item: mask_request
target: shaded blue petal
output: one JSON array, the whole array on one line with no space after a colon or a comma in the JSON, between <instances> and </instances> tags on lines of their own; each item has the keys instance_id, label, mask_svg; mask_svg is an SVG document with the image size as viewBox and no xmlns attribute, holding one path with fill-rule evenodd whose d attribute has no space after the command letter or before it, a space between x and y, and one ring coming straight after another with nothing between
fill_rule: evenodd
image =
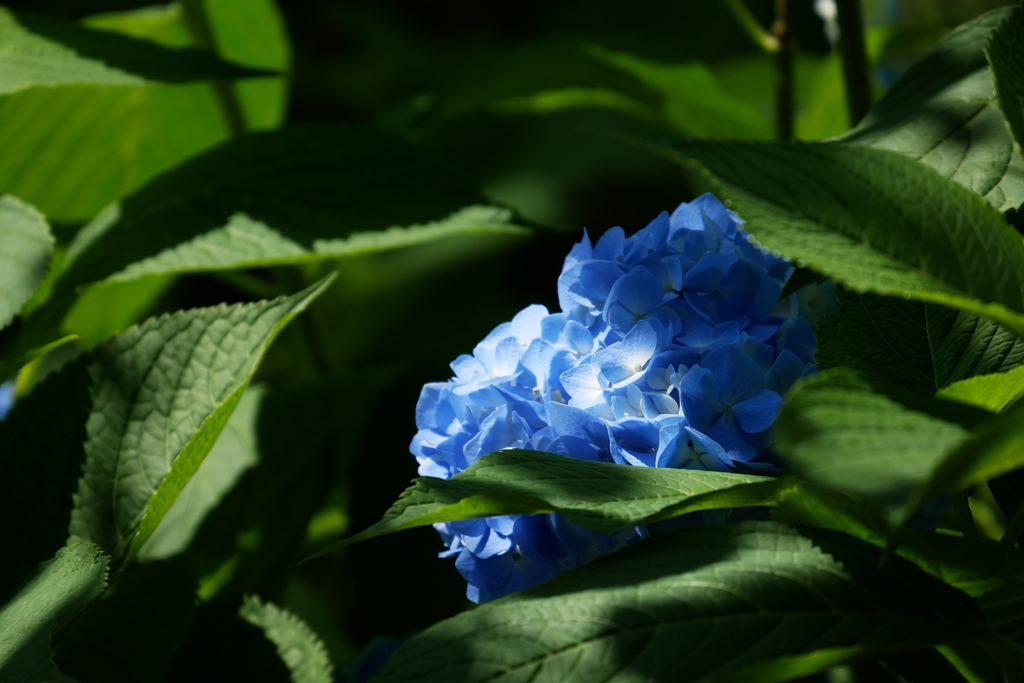
<instances>
[{"instance_id":1,"label":"shaded blue petal","mask_svg":"<svg viewBox=\"0 0 1024 683\"><path fill-rule=\"evenodd\" d=\"M762 390L755 395L736 404L732 407L732 411L741 429L752 434L767 430L774 422L783 404L783 400L778 393L768 390Z\"/></svg>"},{"instance_id":2,"label":"shaded blue petal","mask_svg":"<svg viewBox=\"0 0 1024 683\"><path fill-rule=\"evenodd\" d=\"M717 381L718 389L718 402L724 406L732 405L753 395L763 387L764 375L759 365L737 346L730 345L717 348L707 354L701 361L701 367L711 372Z\"/></svg>"}]
</instances>

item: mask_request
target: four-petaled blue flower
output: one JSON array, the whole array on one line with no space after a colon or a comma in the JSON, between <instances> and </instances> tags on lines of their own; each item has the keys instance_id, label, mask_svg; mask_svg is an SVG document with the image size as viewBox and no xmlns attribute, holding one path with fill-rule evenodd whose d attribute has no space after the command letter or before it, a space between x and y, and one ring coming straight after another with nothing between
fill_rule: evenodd
<instances>
[{"instance_id":1,"label":"four-petaled blue flower","mask_svg":"<svg viewBox=\"0 0 1024 683\"><path fill-rule=\"evenodd\" d=\"M644 467L664 467L719 471L776 470L768 450L768 432L781 407L783 395L796 380L813 371L814 335L796 296L779 301L782 288L794 268L788 263L751 245L736 216L710 194L656 217L647 227L628 238L621 228L611 228L593 245L587 235L569 253L557 283L561 312L551 314L544 306L532 305L493 330L472 352L453 361L454 379L424 386L416 410L418 432L411 444L421 475L450 478L487 453L507 448L530 448L580 459ZM436 524L448 549L439 554L456 557L456 566L468 582L468 598L480 603L537 583L646 536L643 527L614 535L594 533L570 524L558 514L496 517Z\"/></svg>"}]
</instances>

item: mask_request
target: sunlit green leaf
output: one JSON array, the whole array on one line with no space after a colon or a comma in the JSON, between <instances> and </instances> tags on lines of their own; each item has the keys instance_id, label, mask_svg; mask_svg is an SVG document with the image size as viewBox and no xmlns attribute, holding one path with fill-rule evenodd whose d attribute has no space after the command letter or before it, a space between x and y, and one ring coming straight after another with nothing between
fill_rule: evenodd
<instances>
[{"instance_id":1,"label":"sunlit green leaf","mask_svg":"<svg viewBox=\"0 0 1024 683\"><path fill-rule=\"evenodd\" d=\"M554 454L524 450L506 450L482 457L468 469L449 480L427 477L417 479L377 524L334 547L338 547L396 531L441 522L508 514L560 513L573 523L598 532L615 532L698 510L771 504L790 482L761 476L691 470L645 468L577 460Z\"/></svg>"},{"instance_id":2,"label":"sunlit green leaf","mask_svg":"<svg viewBox=\"0 0 1024 683\"><path fill-rule=\"evenodd\" d=\"M1006 122L996 103L995 86L985 58L984 49L995 28L1009 13L1009 8L999 8L962 25L943 39L923 58L913 65L875 106L855 129L841 139L846 141L899 152L933 168L983 197L994 207L1002 211L1018 207L1024 199L1024 164L1006 127Z\"/></svg>"},{"instance_id":3,"label":"sunlit green leaf","mask_svg":"<svg viewBox=\"0 0 1024 683\"><path fill-rule=\"evenodd\" d=\"M169 558L185 550L206 517L222 500L245 472L257 464L257 416L266 388L258 385L248 388L210 452L185 486L153 535L141 550L139 556L141 560Z\"/></svg>"},{"instance_id":4,"label":"sunlit green leaf","mask_svg":"<svg viewBox=\"0 0 1024 683\"><path fill-rule=\"evenodd\" d=\"M959 381L947 386L938 393L940 397L983 408L995 412L1000 412L1024 396L1024 368L1019 367L1004 373L982 375Z\"/></svg>"},{"instance_id":5,"label":"sunlit green leaf","mask_svg":"<svg viewBox=\"0 0 1024 683\"><path fill-rule=\"evenodd\" d=\"M839 143L771 143L688 140L674 149L706 167L758 243L832 278L855 291L894 295L960 308L986 315L1024 337L1024 242L999 214L971 192L924 166L892 152Z\"/></svg>"},{"instance_id":6,"label":"sunlit green leaf","mask_svg":"<svg viewBox=\"0 0 1024 683\"><path fill-rule=\"evenodd\" d=\"M51 16L0 9L0 95L35 86L54 86L84 84L112 86L123 85L140 85L147 81L182 82L250 77L268 74L222 61L209 52L183 49L167 49L149 42L94 29Z\"/></svg>"},{"instance_id":7,"label":"sunlit green leaf","mask_svg":"<svg viewBox=\"0 0 1024 683\"><path fill-rule=\"evenodd\" d=\"M121 558L127 550L133 553L148 539L212 447L245 390L263 354L277 333L328 284L323 281L309 290L274 301L187 311L149 320L97 348L90 371L93 378L92 411L87 424L86 461L72 513L70 531L72 540L89 539Z\"/></svg>"},{"instance_id":8,"label":"sunlit green leaf","mask_svg":"<svg viewBox=\"0 0 1024 683\"><path fill-rule=\"evenodd\" d=\"M792 675L809 674L848 659L887 650L911 649L982 630L981 619L967 598L898 558L878 569L879 550L848 537L819 530L798 531L771 523L712 525L640 543L545 583L456 616L413 636L389 660L378 675L379 682L462 681L670 680L675 681L736 680L786 680L764 665L782 658L782 669Z\"/></svg>"},{"instance_id":9,"label":"sunlit green leaf","mask_svg":"<svg viewBox=\"0 0 1024 683\"><path fill-rule=\"evenodd\" d=\"M103 85L76 84L59 87L31 88L0 97L0 148L5 150L0 170L0 191L9 192L37 206L53 221L84 222L95 216L104 205L126 195L160 173L229 137L229 123L210 82L182 83L147 82L140 85ZM211 17L215 20L219 54L227 59L258 67L282 70L287 66L287 52L270 0L210 0ZM136 11L106 14L84 20L88 26L123 33L147 42L154 50L195 46L195 40L182 18L181 6L173 4ZM240 88L242 114L247 125L253 129L278 125L283 112L285 88L282 76L254 79ZM251 28L265 43L266 51L255 57L248 33ZM238 21L239 5L253 8L244 21Z\"/></svg>"}]
</instances>

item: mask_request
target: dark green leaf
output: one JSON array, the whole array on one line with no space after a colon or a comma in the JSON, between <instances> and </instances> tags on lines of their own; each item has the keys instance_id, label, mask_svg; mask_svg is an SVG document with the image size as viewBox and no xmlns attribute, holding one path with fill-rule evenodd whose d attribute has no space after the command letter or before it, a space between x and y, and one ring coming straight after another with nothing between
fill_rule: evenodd
<instances>
[{"instance_id":1,"label":"dark green leaf","mask_svg":"<svg viewBox=\"0 0 1024 683\"><path fill-rule=\"evenodd\" d=\"M528 47L483 68L471 87L463 87L441 100L438 116L443 118L480 110L503 114L542 114L583 107L609 109L689 135L767 138L770 132L766 121L747 101L723 92L711 70L697 62L667 64L644 59L629 53L609 50L595 45L547 43Z\"/></svg>"},{"instance_id":2,"label":"dark green leaf","mask_svg":"<svg viewBox=\"0 0 1024 683\"><path fill-rule=\"evenodd\" d=\"M106 584L108 557L104 555L92 544L82 543L60 549L52 559L40 567L24 586L0 611L0 679L7 681L52 681L56 683L73 683L72 679L61 674L52 660L50 649L50 633L59 618L66 618L68 613L80 611L102 592Z\"/></svg>"},{"instance_id":3,"label":"dark green leaf","mask_svg":"<svg viewBox=\"0 0 1024 683\"><path fill-rule=\"evenodd\" d=\"M820 368L847 367L861 374L874 376L922 393L932 393L964 378L991 373L1002 373L1024 363L1024 342L1011 332L978 315L938 305L870 294L859 294L845 290L837 290L840 311L820 317L816 325L817 361Z\"/></svg>"},{"instance_id":4,"label":"dark green leaf","mask_svg":"<svg viewBox=\"0 0 1024 683\"><path fill-rule=\"evenodd\" d=\"M860 146L836 143L768 143L689 140L677 146L678 152L706 166L754 236L764 246L831 277L855 291L895 295L964 309L989 316L1024 337L1024 246L1018 233L995 211L968 190L901 155Z\"/></svg>"},{"instance_id":5,"label":"dark green leaf","mask_svg":"<svg viewBox=\"0 0 1024 683\"><path fill-rule=\"evenodd\" d=\"M292 683L331 683L333 666L321 640L306 624L294 615L271 603L262 603L258 597L252 596L245 599L239 613L240 617L262 630L267 638L274 643L281 658L290 670Z\"/></svg>"},{"instance_id":6,"label":"dark green leaf","mask_svg":"<svg viewBox=\"0 0 1024 683\"><path fill-rule=\"evenodd\" d=\"M155 529L213 445L249 383L263 354L277 333L328 285L326 280L305 291L270 302L192 310L149 320L97 348L90 371L93 378L93 408L87 424L86 460L71 519L70 531L72 539L89 539L110 550L119 558L138 551Z\"/></svg>"},{"instance_id":7,"label":"dark green leaf","mask_svg":"<svg viewBox=\"0 0 1024 683\"><path fill-rule=\"evenodd\" d=\"M991 479L1024 466L1024 404L1017 403L1012 408L983 424L950 452L945 453L941 462L927 472L909 505L915 506L948 490L959 490Z\"/></svg>"},{"instance_id":8,"label":"dark green leaf","mask_svg":"<svg viewBox=\"0 0 1024 683\"><path fill-rule=\"evenodd\" d=\"M152 43L105 31L96 30L52 16L0 9L0 94L8 94L31 86L96 85L139 85L149 81L161 81L174 83L219 79L229 79L268 75L267 71L259 71L222 61L210 52L192 49L168 49Z\"/></svg>"},{"instance_id":9,"label":"dark green leaf","mask_svg":"<svg viewBox=\"0 0 1024 683\"><path fill-rule=\"evenodd\" d=\"M1019 5L1010 10L1009 14L992 34L986 50L986 55L990 64L1001 109L1017 142L1024 140L1024 58L1019 47L1024 37L1024 11Z\"/></svg>"},{"instance_id":10,"label":"dark green leaf","mask_svg":"<svg viewBox=\"0 0 1024 683\"><path fill-rule=\"evenodd\" d=\"M171 171L103 215L81 232L69 251L64 287L106 279L127 280L149 275L306 262L393 248L467 232L519 232L509 210L488 205L471 184L435 157L368 128L313 125L241 137Z\"/></svg>"},{"instance_id":11,"label":"dark green leaf","mask_svg":"<svg viewBox=\"0 0 1024 683\"><path fill-rule=\"evenodd\" d=\"M898 558L878 569L879 550L848 537L819 530L799 531L771 523L744 523L694 529L638 544L553 580L446 620L409 639L387 662L376 679L382 683L432 681L626 681L785 680L794 674L808 674L847 660L889 650L909 649L981 631L983 623L969 599ZM785 677L765 664L783 657Z\"/></svg>"},{"instance_id":12,"label":"dark green leaf","mask_svg":"<svg viewBox=\"0 0 1024 683\"><path fill-rule=\"evenodd\" d=\"M17 580L64 545L70 516L71 502L84 459L85 422L89 412L89 376L83 359L75 361L49 376L28 394L18 400L0 426L0 518L7 520L0 535L0 546L4 549L0 561L0 594L6 595Z\"/></svg>"},{"instance_id":13,"label":"dark green leaf","mask_svg":"<svg viewBox=\"0 0 1024 683\"><path fill-rule=\"evenodd\" d=\"M759 476L689 470L643 468L577 460L560 455L526 450L504 450L480 458L469 468L449 480L427 477L418 478L377 524L337 545L332 549L392 532L440 522L510 514L560 513L573 523L598 532L615 532L694 511L719 508L770 505L791 482Z\"/></svg>"},{"instance_id":14,"label":"dark green leaf","mask_svg":"<svg viewBox=\"0 0 1024 683\"><path fill-rule=\"evenodd\" d=\"M9 195L0 195L0 329L8 325L45 276L49 264L53 241L48 224L43 216L30 206Z\"/></svg>"},{"instance_id":15,"label":"dark green leaf","mask_svg":"<svg viewBox=\"0 0 1024 683\"><path fill-rule=\"evenodd\" d=\"M841 139L846 141L899 152L933 168L983 197L994 207L1002 211L1018 207L1024 199L1024 164L1006 127L1006 121L996 105L995 86L984 55L985 46L996 27L1009 13L1009 8L999 8L964 24L948 35L904 74L855 129Z\"/></svg>"},{"instance_id":16,"label":"dark green leaf","mask_svg":"<svg viewBox=\"0 0 1024 683\"><path fill-rule=\"evenodd\" d=\"M791 469L812 482L861 495L892 505L903 504L946 456L962 444L969 435L969 428L949 420L978 419L977 411L961 404L904 394L843 369L835 369L805 380L790 394L775 426L776 444Z\"/></svg>"}]
</instances>

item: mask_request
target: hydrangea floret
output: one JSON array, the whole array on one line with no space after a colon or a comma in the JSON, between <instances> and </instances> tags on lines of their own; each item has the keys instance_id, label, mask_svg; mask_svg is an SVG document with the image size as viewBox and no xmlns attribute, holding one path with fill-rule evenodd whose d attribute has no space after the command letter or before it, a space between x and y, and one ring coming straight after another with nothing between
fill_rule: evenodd
<instances>
[{"instance_id":1,"label":"hydrangea floret","mask_svg":"<svg viewBox=\"0 0 1024 683\"><path fill-rule=\"evenodd\" d=\"M587 234L569 253L558 281L559 313L533 304L493 330L474 350L451 363L455 378L423 387L416 410L418 432L410 445L422 475L449 479L485 454L508 448L534 449L579 459L635 466L737 472L777 471L767 435L782 405L782 396L797 379L814 371L814 333L795 296L778 301L793 268L789 262L755 247L741 228L741 220L712 195L707 194L655 219L629 238L619 226L609 230L593 245ZM452 558L468 584L467 595L473 602L484 602L537 583L644 537L643 527L614 535L591 533L554 514L494 517L436 524L447 548L439 555Z\"/></svg>"}]
</instances>

